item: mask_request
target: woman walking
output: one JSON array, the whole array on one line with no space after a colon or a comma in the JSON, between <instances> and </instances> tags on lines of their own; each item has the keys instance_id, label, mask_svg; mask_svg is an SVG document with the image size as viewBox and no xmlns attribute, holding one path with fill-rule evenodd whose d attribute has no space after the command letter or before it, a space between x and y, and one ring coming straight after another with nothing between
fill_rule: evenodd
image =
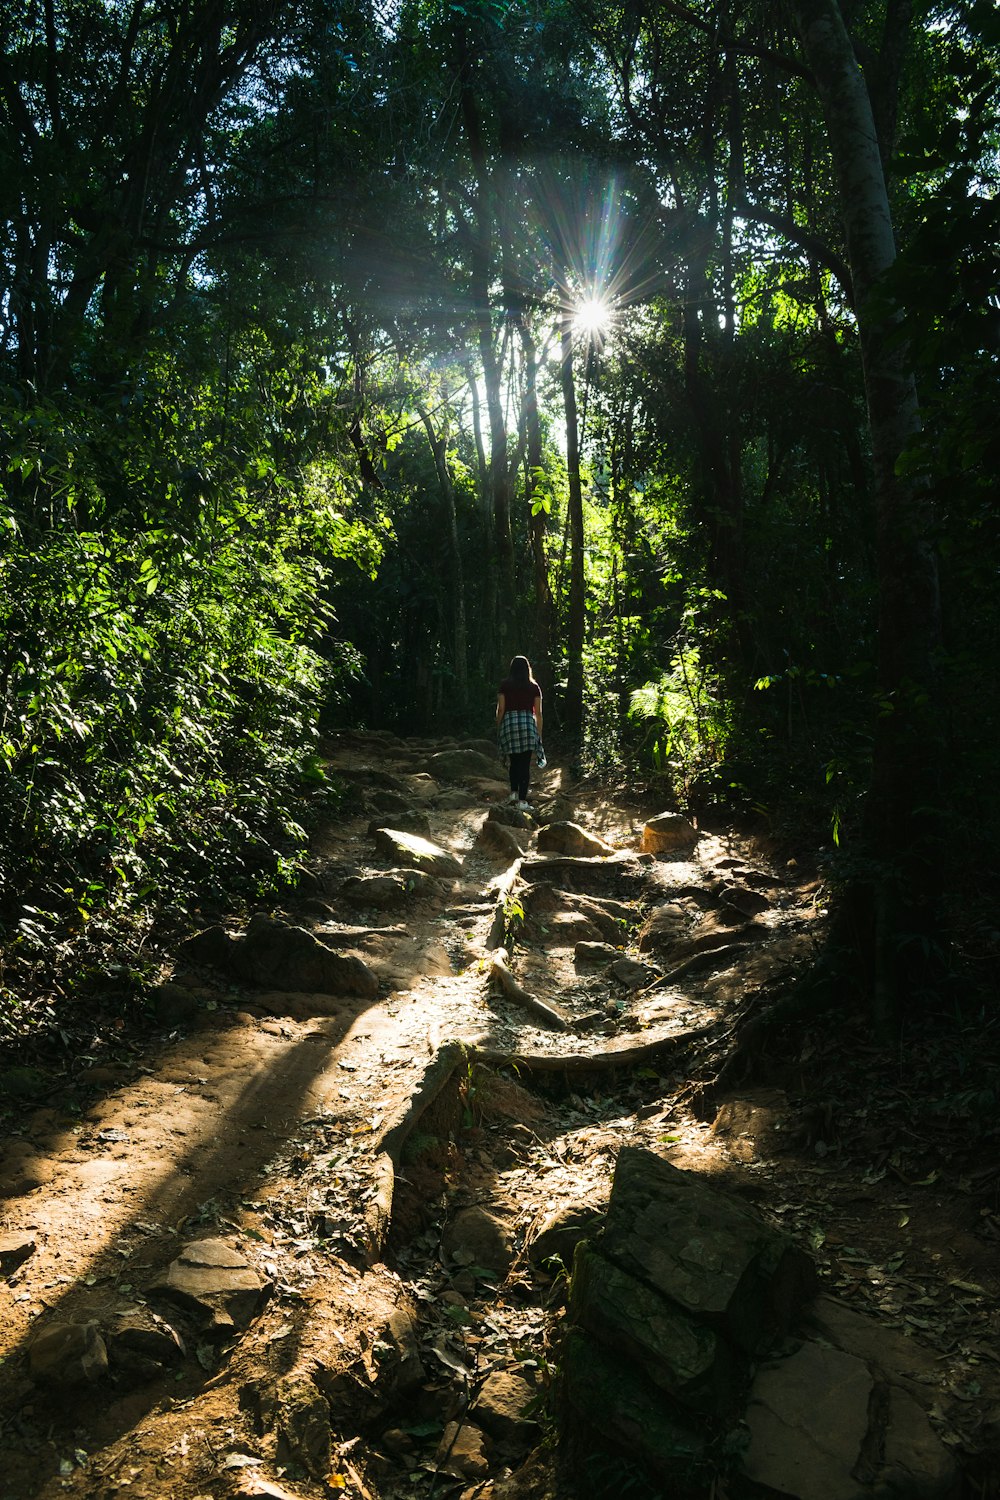
<instances>
[{"instance_id":1,"label":"woman walking","mask_svg":"<svg viewBox=\"0 0 1000 1500\"><path fill-rule=\"evenodd\" d=\"M542 732L542 697L540 688L533 676L529 660L523 656L515 656L511 662L508 674L500 684L496 713L499 753L509 759L510 804L516 804L523 811L528 809L528 791L532 756L541 742Z\"/></svg>"}]
</instances>

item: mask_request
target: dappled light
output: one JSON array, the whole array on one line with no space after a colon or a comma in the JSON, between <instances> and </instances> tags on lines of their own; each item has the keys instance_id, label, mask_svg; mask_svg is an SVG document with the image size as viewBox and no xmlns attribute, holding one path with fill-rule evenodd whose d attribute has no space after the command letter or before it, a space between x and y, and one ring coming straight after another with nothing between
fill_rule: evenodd
<instances>
[{"instance_id":1,"label":"dappled light","mask_svg":"<svg viewBox=\"0 0 1000 1500\"><path fill-rule=\"evenodd\" d=\"M2 0L0 312L0 1464L4 1500L444 1500L554 1500L557 1495L878 1495L899 1489L1000 1500L996 1303L1000 769L996 243L1000 34L988 4L959 0L946 13L818 0L738 7L406 3L336 10L322 3L21 5Z\"/></svg>"}]
</instances>

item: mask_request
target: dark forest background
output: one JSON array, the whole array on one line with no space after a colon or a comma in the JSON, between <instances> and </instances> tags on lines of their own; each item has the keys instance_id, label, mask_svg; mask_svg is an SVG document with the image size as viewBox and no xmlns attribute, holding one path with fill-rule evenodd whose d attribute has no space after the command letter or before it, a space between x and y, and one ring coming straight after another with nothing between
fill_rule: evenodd
<instances>
[{"instance_id":1,"label":"dark forest background","mask_svg":"<svg viewBox=\"0 0 1000 1500\"><path fill-rule=\"evenodd\" d=\"M355 3L195 0L0 0L0 916L4 957L0 1027L9 1040L57 1014L29 981L58 956L94 973L98 932L132 931L226 892L252 899L295 877L315 803L338 805L319 756L322 733L347 725L425 735L488 736L497 682L514 651L530 655L545 694L548 737L578 771L656 788L661 800L709 821L750 823L791 847L820 848L836 903L839 970L880 1027L928 1006L995 1002L998 794L998 245L1000 17L989 0L944 4L815 0L600 4L593 0Z\"/></svg>"}]
</instances>

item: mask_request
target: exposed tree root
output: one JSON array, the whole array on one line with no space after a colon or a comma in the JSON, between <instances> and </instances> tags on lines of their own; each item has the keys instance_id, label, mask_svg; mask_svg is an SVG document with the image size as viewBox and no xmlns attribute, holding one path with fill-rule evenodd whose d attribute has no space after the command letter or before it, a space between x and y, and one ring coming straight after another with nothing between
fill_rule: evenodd
<instances>
[{"instance_id":1,"label":"exposed tree root","mask_svg":"<svg viewBox=\"0 0 1000 1500\"><path fill-rule=\"evenodd\" d=\"M490 977L498 981L506 995L532 1014L559 1030L566 1030L569 1022L563 1013L532 995L519 984L508 967L507 962L509 955L505 948L499 947L492 953Z\"/></svg>"},{"instance_id":2,"label":"exposed tree root","mask_svg":"<svg viewBox=\"0 0 1000 1500\"><path fill-rule=\"evenodd\" d=\"M372 1172L375 1190L365 1209L363 1238L367 1263L371 1265L381 1258L391 1223L395 1179L404 1146L423 1115L436 1100L461 1069L469 1066L469 1052L461 1042L450 1040L441 1045L430 1059L416 1088L397 1117L386 1123L377 1140Z\"/></svg>"}]
</instances>

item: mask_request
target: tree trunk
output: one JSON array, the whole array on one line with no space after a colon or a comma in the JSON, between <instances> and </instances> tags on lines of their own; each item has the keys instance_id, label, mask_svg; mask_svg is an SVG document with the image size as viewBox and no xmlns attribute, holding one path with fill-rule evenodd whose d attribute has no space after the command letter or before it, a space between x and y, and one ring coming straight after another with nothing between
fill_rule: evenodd
<instances>
[{"instance_id":1,"label":"tree trunk","mask_svg":"<svg viewBox=\"0 0 1000 1500\"><path fill-rule=\"evenodd\" d=\"M937 559L933 541L932 503L925 483L896 466L920 425L915 381L898 314L887 302L881 282L895 259L894 236L871 98L836 0L793 0L793 12L822 105L840 196L855 297L873 455L879 594L879 698L867 823L872 875L868 893L874 934L874 988L876 1020L881 1025L900 1011L904 990L927 985L924 939L935 930L943 818L940 802L939 729L935 723L935 679L941 632Z\"/></svg>"},{"instance_id":2,"label":"tree trunk","mask_svg":"<svg viewBox=\"0 0 1000 1500\"><path fill-rule=\"evenodd\" d=\"M565 413L568 493L568 524L570 548L570 584L567 641L568 677L565 722L575 750L581 747L583 726L583 652L585 636L585 589L583 504L580 471L579 436L572 347L572 326L570 313L565 309L561 316L560 332L561 354L561 379Z\"/></svg>"},{"instance_id":3,"label":"tree trunk","mask_svg":"<svg viewBox=\"0 0 1000 1500\"><path fill-rule=\"evenodd\" d=\"M503 402L501 362L495 346L490 288L494 267L494 195L478 109L471 87L466 81L461 92L461 108L471 163L476 174L475 217L470 259L470 280L479 354L482 367L490 434L489 475L494 537L502 597L499 602L498 625L500 655L505 655L513 637L516 596L513 541L510 512L510 481L507 434Z\"/></svg>"},{"instance_id":4,"label":"tree trunk","mask_svg":"<svg viewBox=\"0 0 1000 1500\"><path fill-rule=\"evenodd\" d=\"M525 489L528 508L533 566L535 613L533 660L536 675L546 693L551 685L552 621L553 609L545 548L547 512L540 506L535 510L536 477L542 466L543 457L541 428L538 411L537 384L537 348L525 318L520 328L525 360L525 387L523 412L526 430L527 480Z\"/></svg>"},{"instance_id":5,"label":"tree trunk","mask_svg":"<svg viewBox=\"0 0 1000 1500\"><path fill-rule=\"evenodd\" d=\"M454 488L447 461L447 427L439 434L435 429L430 413L422 402L417 402L417 409L426 433L433 457L444 506L452 575L453 630L452 638L457 705L463 717L468 706L467 642L465 587L458 528Z\"/></svg>"}]
</instances>

